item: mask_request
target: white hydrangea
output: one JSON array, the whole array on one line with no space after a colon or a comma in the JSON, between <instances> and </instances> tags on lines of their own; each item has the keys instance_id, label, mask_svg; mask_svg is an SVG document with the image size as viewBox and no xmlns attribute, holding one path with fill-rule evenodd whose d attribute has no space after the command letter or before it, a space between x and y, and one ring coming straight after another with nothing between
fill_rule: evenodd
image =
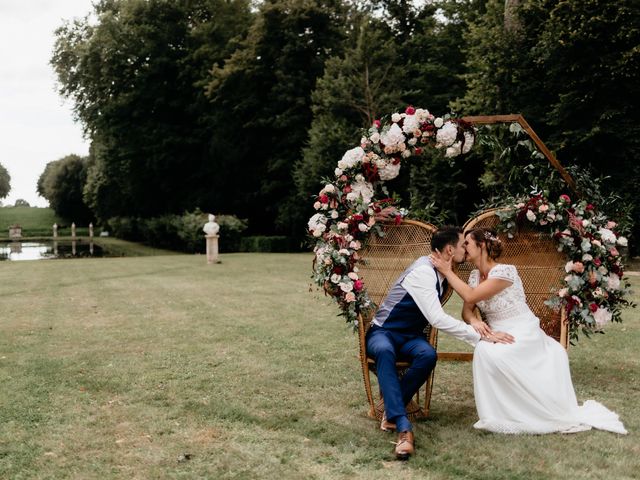
<instances>
[{"instance_id":1,"label":"white hydrangea","mask_svg":"<svg viewBox=\"0 0 640 480\"><path fill-rule=\"evenodd\" d=\"M410 134L419 129L420 122L416 115L407 115L404 119L403 125L402 129L405 134Z\"/></svg>"},{"instance_id":2,"label":"white hydrangea","mask_svg":"<svg viewBox=\"0 0 640 480\"><path fill-rule=\"evenodd\" d=\"M349 150L344 154L342 158L338 163L338 168L342 170L352 168L361 163L362 159L365 154L364 150L360 147L356 147Z\"/></svg>"},{"instance_id":3,"label":"white hydrangea","mask_svg":"<svg viewBox=\"0 0 640 480\"><path fill-rule=\"evenodd\" d=\"M380 168L378 172L381 180L384 181L392 180L398 176L400 171L400 163L394 165L393 163L385 164L384 168Z\"/></svg>"},{"instance_id":4,"label":"white hydrangea","mask_svg":"<svg viewBox=\"0 0 640 480\"><path fill-rule=\"evenodd\" d=\"M612 313L610 312L605 308L599 308L593 314L593 316L597 324L601 326L611 321L612 317Z\"/></svg>"},{"instance_id":5,"label":"white hydrangea","mask_svg":"<svg viewBox=\"0 0 640 480\"><path fill-rule=\"evenodd\" d=\"M613 274L608 277L607 282L607 289L610 290L618 290L620 287L621 281L620 283L620 279L617 274Z\"/></svg>"},{"instance_id":6,"label":"white hydrangea","mask_svg":"<svg viewBox=\"0 0 640 480\"><path fill-rule=\"evenodd\" d=\"M365 205L369 204L371 200L374 195L374 190L372 184L368 182L362 177L357 179L351 186L352 191L346 196L349 201L355 201L361 196Z\"/></svg>"},{"instance_id":7,"label":"white hydrangea","mask_svg":"<svg viewBox=\"0 0 640 480\"><path fill-rule=\"evenodd\" d=\"M462 142L458 141L452 145L448 147L447 148L445 152L445 157L450 158L460 155L461 151L461 143Z\"/></svg>"},{"instance_id":8,"label":"white hydrangea","mask_svg":"<svg viewBox=\"0 0 640 480\"><path fill-rule=\"evenodd\" d=\"M601 238L604 242L609 243L615 244L617 239L615 234L610 230L605 228L600 228L598 232Z\"/></svg>"},{"instance_id":9,"label":"white hydrangea","mask_svg":"<svg viewBox=\"0 0 640 480\"><path fill-rule=\"evenodd\" d=\"M463 133L465 139L464 144L462 148L462 154L465 154L469 152L472 148L474 144L475 138L474 136L471 132L467 131Z\"/></svg>"},{"instance_id":10,"label":"white hydrangea","mask_svg":"<svg viewBox=\"0 0 640 480\"><path fill-rule=\"evenodd\" d=\"M454 122L448 121L443 124L443 125L438 131L436 135L436 148L448 147L452 145L456 140L458 132L458 126Z\"/></svg>"},{"instance_id":11,"label":"white hydrangea","mask_svg":"<svg viewBox=\"0 0 640 480\"><path fill-rule=\"evenodd\" d=\"M381 135L381 142L386 146L393 146L404 145L405 137L400 128L395 122L390 128Z\"/></svg>"}]
</instances>

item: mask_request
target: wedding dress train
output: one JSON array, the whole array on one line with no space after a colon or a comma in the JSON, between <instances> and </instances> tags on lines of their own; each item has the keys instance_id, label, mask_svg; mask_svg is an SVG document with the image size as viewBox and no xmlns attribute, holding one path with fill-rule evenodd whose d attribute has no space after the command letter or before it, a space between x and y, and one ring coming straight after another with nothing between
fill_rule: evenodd
<instances>
[{"instance_id":1,"label":"wedding dress train","mask_svg":"<svg viewBox=\"0 0 640 480\"><path fill-rule=\"evenodd\" d=\"M513 284L488 300L477 302L492 330L510 333L515 337L515 344L498 344L479 342L474 350L473 371L475 400L479 418L474 427L498 433L521 434L542 434L554 432L572 433L596 428L623 434L627 433L617 414L595 401L589 399L582 406L578 405L571 378L567 353L559 343L545 334L539 326L539 320L531 311L527 305L522 283L514 266L498 264L489 273L488 277L508 280ZM479 283L479 271L474 269L469 278L469 285L475 288Z\"/></svg>"}]
</instances>

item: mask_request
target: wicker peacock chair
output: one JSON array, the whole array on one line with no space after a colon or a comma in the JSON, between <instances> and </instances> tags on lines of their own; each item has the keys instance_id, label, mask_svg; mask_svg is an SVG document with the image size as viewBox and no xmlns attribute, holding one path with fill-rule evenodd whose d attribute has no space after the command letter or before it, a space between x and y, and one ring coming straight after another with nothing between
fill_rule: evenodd
<instances>
[{"instance_id":1,"label":"wicker peacock chair","mask_svg":"<svg viewBox=\"0 0 640 480\"><path fill-rule=\"evenodd\" d=\"M410 220L406 220L398 225L390 223L384 225L384 237L372 235L369 244L362 252L363 264L360 268L360 274L367 286L367 290L371 298L377 305L381 304L389 289L402 272L419 257L431 254L431 238L436 229L433 225ZM375 373L375 361L366 355L365 337L374 312L369 316L360 316L358 320L358 331L360 352L359 356L361 364L365 388L370 408L369 416L381 419L385 407L379 391L375 396L371 384L371 373ZM428 416L434 372L432 372L424 386L407 408L409 417L415 419ZM424 334L429 342L435 349L437 346L437 329L428 327ZM407 369L410 363L399 361L396 365L401 376Z\"/></svg>"}]
</instances>

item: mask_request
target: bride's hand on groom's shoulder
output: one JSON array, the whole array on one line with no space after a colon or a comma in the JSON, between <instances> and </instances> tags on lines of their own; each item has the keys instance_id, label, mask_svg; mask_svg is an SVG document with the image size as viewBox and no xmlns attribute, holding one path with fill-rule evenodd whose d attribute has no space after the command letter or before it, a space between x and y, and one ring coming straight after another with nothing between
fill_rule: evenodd
<instances>
[{"instance_id":1,"label":"bride's hand on groom's shoulder","mask_svg":"<svg viewBox=\"0 0 640 480\"><path fill-rule=\"evenodd\" d=\"M430 256L432 262L438 271L444 275L452 271L451 259L447 260L443 259L441 254L438 250L434 250Z\"/></svg>"}]
</instances>

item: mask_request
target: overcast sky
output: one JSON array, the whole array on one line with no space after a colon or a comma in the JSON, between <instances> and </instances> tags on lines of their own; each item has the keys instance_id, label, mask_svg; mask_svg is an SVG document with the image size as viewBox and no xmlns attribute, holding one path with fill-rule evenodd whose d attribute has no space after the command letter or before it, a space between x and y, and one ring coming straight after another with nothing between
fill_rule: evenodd
<instances>
[{"instance_id":1,"label":"overcast sky","mask_svg":"<svg viewBox=\"0 0 640 480\"><path fill-rule=\"evenodd\" d=\"M2 200L4 205L13 204L17 198L25 199L33 206L48 206L47 201L36 193L37 180L47 163L69 154L88 155L88 142L83 139L81 126L73 121L70 102L64 101L56 92L55 74L49 65L54 43L54 30L62 24L64 19L86 16L92 9L91 0L0 0L0 162L11 174L11 190L8 197Z\"/></svg>"}]
</instances>

